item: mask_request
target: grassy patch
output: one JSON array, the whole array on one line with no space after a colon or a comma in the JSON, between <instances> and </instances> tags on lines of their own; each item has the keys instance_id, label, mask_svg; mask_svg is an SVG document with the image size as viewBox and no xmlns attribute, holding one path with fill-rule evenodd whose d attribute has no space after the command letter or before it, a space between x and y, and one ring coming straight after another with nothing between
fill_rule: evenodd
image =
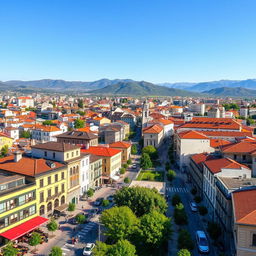
<instances>
[{"instance_id":1,"label":"grassy patch","mask_svg":"<svg viewBox=\"0 0 256 256\"><path fill-rule=\"evenodd\" d=\"M143 170L145 171L141 171L137 178L138 181L163 181L163 172L154 171L150 170Z\"/></svg>"}]
</instances>

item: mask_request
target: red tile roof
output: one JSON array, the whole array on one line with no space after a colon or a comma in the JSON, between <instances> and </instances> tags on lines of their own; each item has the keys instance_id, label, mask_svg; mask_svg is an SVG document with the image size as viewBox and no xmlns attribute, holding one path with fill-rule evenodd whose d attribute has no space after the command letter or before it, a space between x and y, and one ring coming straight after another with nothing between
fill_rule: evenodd
<instances>
[{"instance_id":1,"label":"red tile roof","mask_svg":"<svg viewBox=\"0 0 256 256\"><path fill-rule=\"evenodd\" d=\"M178 136L182 139L209 139L208 137L201 133L196 131L190 130L192 131L186 131L178 133Z\"/></svg>"},{"instance_id":2,"label":"red tile roof","mask_svg":"<svg viewBox=\"0 0 256 256\"><path fill-rule=\"evenodd\" d=\"M127 142L121 141L116 142L108 145L110 146L108 147L115 148L127 148L131 147L131 144Z\"/></svg>"},{"instance_id":3,"label":"red tile roof","mask_svg":"<svg viewBox=\"0 0 256 256\"><path fill-rule=\"evenodd\" d=\"M207 153L199 153L201 154L196 154L192 156L191 157L194 162L201 167L203 162L206 162L204 161L215 159L215 156L214 155L210 155Z\"/></svg>"},{"instance_id":4,"label":"red tile roof","mask_svg":"<svg viewBox=\"0 0 256 256\"><path fill-rule=\"evenodd\" d=\"M230 144L232 145L227 145L223 147L222 152L227 153L235 153L252 154L256 152L256 141L241 141L241 142Z\"/></svg>"},{"instance_id":5,"label":"red tile roof","mask_svg":"<svg viewBox=\"0 0 256 256\"><path fill-rule=\"evenodd\" d=\"M163 129L160 125L156 124L153 125L148 127L147 127L143 129L143 133L147 133L151 134L149 133L153 133L157 134L160 133Z\"/></svg>"},{"instance_id":6,"label":"red tile roof","mask_svg":"<svg viewBox=\"0 0 256 256\"><path fill-rule=\"evenodd\" d=\"M0 159L0 169L12 172L19 174L30 176L35 176L42 173L62 167L66 166L65 165L55 161L50 161L55 164L55 168L51 168L47 163L47 160L43 159L37 159L28 157L24 157L24 156L17 162L14 161L14 155L12 155Z\"/></svg>"},{"instance_id":7,"label":"red tile roof","mask_svg":"<svg viewBox=\"0 0 256 256\"><path fill-rule=\"evenodd\" d=\"M206 136L213 137L226 137L243 138L248 136L252 136L252 132L247 132L231 131L199 131L202 133L206 135Z\"/></svg>"},{"instance_id":8,"label":"red tile roof","mask_svg":"<svg viewBox=\"0 0 256 256\"><path fill-rule=\"evenodd\" d=\"M111 148L103 146L92 146L88 149L81 149L81 153L82 152L88 153L100 156L109 157L111 157L121 152L122 151L114 148Z\"/></svg>"},{"instance_id":9,"label":"red tile roof","mask_svg":"<svg viewBox=\"0 0 256 256\"><path fill-rule=\"evenodd\" d=\"M235 221L236 223L254 225L256 224L256 199L255 201L256 195L256 189L251 189L249 190L239 191L232 193L233 204L234 210Z\"/></svg>"},{"instance_id":10,"label":"red tile roof","mask_svg":"<svg viewBox=\"0 0 256 256\"><path fill-rule=\"evenodd\" d=\"M222 171L220 170L222 169L239 169L244 168L249 169L248 167L237 162L229 158L222 158L218 159L208 160L204 162L205 166L214 174Z\"/></svg>"},{"instance_id":11,"label":"red tile roof","mask_svg":"<svg viewBox=\"0 0 256 256\"><path fill-rule=\"evenodd\" d=\"M219 139L210 139L210 146L214 148L221 148L226 145L230 145L231 143L230 141Z\"/></svg>"}]
</instances>

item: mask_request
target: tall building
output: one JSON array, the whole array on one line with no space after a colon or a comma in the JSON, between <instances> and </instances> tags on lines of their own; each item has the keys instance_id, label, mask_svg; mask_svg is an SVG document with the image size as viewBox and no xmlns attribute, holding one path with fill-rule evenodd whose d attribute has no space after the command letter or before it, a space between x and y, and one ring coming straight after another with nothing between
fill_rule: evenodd
<instances>
[{"instance_id":1,"label":"tall building","mask_svg":"<svg viewBox=\"0 0 256 256\"><path fill-rule=\"evenodd\" d=\"M149 111L149 104L147 100L143 103L142 116L142 128L146 127L146 123L150 120Z\"/></svg>"}]
</instances>

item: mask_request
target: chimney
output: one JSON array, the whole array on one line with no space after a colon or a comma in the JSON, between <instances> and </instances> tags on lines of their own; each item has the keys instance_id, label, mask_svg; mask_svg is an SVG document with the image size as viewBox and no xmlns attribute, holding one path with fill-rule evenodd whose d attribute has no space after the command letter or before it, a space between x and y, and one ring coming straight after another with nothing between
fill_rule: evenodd
<instances>
[{"instance_id":1,"label":"chimney","mask_svg":"<svg viewBox=\"0 0 256 256\"><path fill-rule=\"evenodd\" d=\"M17 162L22 159L22 152L21 151L17 151L15 152L14 153L14 161Z\"/></svg>"}]
</instances>

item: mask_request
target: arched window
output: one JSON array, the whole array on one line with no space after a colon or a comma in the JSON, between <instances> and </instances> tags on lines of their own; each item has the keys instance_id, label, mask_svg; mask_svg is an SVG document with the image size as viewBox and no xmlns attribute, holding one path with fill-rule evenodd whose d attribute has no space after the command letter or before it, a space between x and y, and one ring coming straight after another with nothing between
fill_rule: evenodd
<instances>
[{"instance_id":1,"label":"arched window","mask_svg":"<svg viewBox=\"0 0 256 256\"><path fill-rule=\"evenodd\" d=\"M40 215L44 215L45 213L45 206L43 205L41 205L39 210L40 214Z\"/></svg>"},{"instance_id":2,"label":"arched window","mask_svg":"<svg viewBox=\"0 0 256 256\"><path fill-rule=\"evenodd\" d=\"M52 211L52 203L50 201L47 205L47 212Z\"/></svg>"}]
</instances>

